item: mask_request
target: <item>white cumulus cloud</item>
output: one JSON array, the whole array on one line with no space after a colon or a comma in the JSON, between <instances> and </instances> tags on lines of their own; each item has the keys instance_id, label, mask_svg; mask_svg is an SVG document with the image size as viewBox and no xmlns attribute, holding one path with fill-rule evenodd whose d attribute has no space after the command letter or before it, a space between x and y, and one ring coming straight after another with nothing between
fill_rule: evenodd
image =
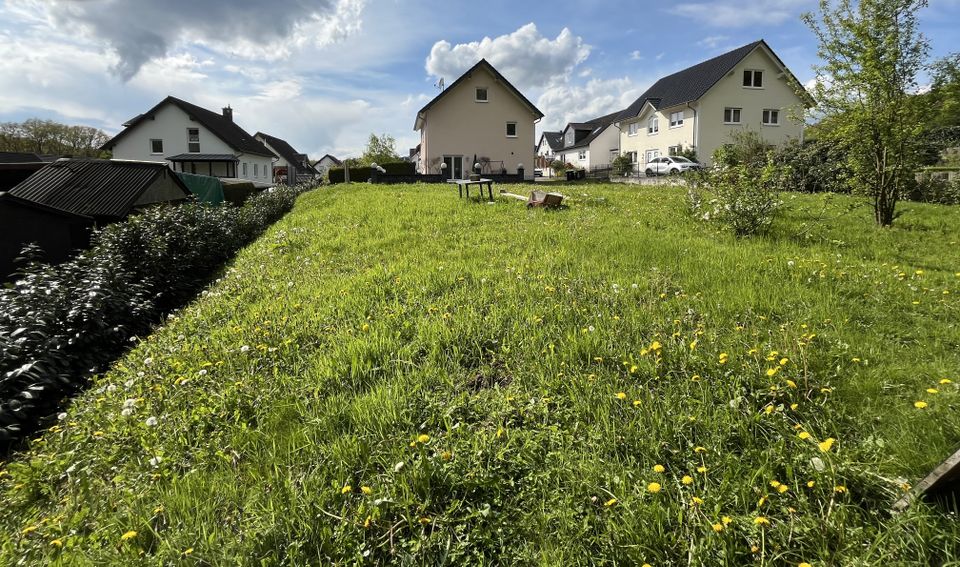
<instances>
[{"instance_id":1,"label":"white cumulus cloud","mask_svg":"<svg viewBox=\"0 0 960 567\"><path fill-rule=\"evenodd\" d=\"M816 0L756 0L748 6L742 2L734 0L716 0L701 2L682 2L668 9L668 12L695 20L703 24L715 27L736 28L777 25L791 19L799 20L800 14L816 5Z\"/></svg>"},{"instance_id":2,"label":"white cumulus cloud","mask_svg":"<svg viewBox=\"0 0 960 567\"><path fill-rule=\"evenodd\" d=\"M494 38L486 37L479 41L452 45L447 41L439 41L434 44L426 61L426 70L432 77L442 77L451 82L483 57L519 89L544 87L567 79L574 68L589 57L591 47L565 27L554 39L545 38L532 22L511 33Z\"/></svg>"}]
</instances>

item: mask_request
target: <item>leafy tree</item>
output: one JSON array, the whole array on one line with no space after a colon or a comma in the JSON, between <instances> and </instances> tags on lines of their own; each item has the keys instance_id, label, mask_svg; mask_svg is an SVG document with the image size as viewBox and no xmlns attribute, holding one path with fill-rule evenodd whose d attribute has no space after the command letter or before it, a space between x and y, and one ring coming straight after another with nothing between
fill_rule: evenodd
<instances>
[{"instance_id":1,"label":"leafy tree","mask_svg":"<svg viewBox=\"0 0 960 567\"><path fill-rule=\"evenodd\" d=\"M613 159L611 164L614 174L623 176L631 173L633 165L631 158L627 155L619 155Z\"/></svg>"},{"instance_id":2,"label":"leafy tree","mask_svg":"<svg viewBox=\"0 0 960 567\"><path fill-rule=\"evenodd\" d=\"M358 160L360 165L368 166L373 163L381 164L399 161L400 157L396 150L396 140L391 136L387 134L383 134L379 136L371 132L366 148Z\"/></svg>"},{"instance_id":3,"label":"leafy tree","mask_svg":"<svg viewBox=\"0 0 960 567\"><path fill-rule=\"evenodd\" d=\"M110 155L99 148L111 138L101 130L89 126L75 125L67 125L48 120L32 118L20 123L9 122L0 124L0 151L23 152L31 152L40 154L67 155L78 157L105 157Z\"/></svg>"},{"instance_id":4,"label":"leafy tree","mask_svg":"<svg viewBox=\"0 0 960 567\"><path fill-rule=\"evenodd\" d=\"M924 126L923 119L912 108L910 97L917 89L917 74L924 68L929 50L928 42L918 31L917 12L928 5L926 0L819 0L819 15L804 14L803 19L818 37L820 56L824 65L816 66L817 80L815 95L825 116L835 118L832 128L820 132L826 139L845 148L851 175L852 189L869 195L873 201L876 222L883 227L894 222L896 204L911 184L919 158L919 136Z\"/></svg>"},{"instance_id":5,"label":"leafy tree","mask_svg":"<svg viewBox=\"0 0 960 567\"><path fill-rule=\"evenodd\" d=\"M550 167L554 172L556 176L562 177L565 173L568 168L566 163L561 160L555 160L550 163Z\"/></svg>"}]
</instances>

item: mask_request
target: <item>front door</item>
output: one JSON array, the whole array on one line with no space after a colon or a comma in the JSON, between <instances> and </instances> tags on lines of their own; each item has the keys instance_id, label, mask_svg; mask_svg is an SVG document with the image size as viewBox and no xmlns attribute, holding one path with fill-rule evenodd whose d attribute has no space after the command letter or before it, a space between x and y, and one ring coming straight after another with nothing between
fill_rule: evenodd
<instances>
[{"instance_id":1,"label":"front door","mask_svg":"<svg viewBox=\"0 0 960 567\"><path fill-rule=\"evenodd\" d=\"M659 157L659 149L646 150L646 157L645 162L648 163Z\"/></svg>"},{"instance_id":2,"label":"front door","mask_svg":"<svg viewBox=\"0 0 960 567\"><path fill-rule=\"evenodd\" d=\"M444 162L446 165L446 172L450 179L463 179L463 156L444 156Z\"/></svg>"}]
</instances>

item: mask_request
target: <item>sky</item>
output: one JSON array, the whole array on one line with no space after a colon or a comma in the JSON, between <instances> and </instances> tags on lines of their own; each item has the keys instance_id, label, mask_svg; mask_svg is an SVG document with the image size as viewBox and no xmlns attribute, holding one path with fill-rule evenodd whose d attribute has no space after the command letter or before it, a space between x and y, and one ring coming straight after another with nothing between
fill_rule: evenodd
<instances>
[{"instance_id":1,"label":"sky","mask_svg":"<svg viewBox=\"0 0 960 567\"><path fill-rule=\"evenodd\" d=\"M604 0L537 2L507 0L163 0L0 0L0 122L39 118L93 126L115 135L125 122L171 94L215 111L230 104L236 121L249 132L261 131L282 138L315 160L327 153L342 158L360 155L370 134L392 134L402 155L420 140L413 127L417 111L439 93L436 84L442 76L448 85L483 56L545 114L536 131L557 130L570 121L581 121L622 109L659 78L755 40L764 39L802 83L813 79L818 61L816 40L799 15L817 9L817 0L754 0L747 9L740 0L710 0L663 2ZM934 58L960 50L960 0L930 0L930 7L920 13L920 28L929 40Z\"/></svg>"}]
</instances>

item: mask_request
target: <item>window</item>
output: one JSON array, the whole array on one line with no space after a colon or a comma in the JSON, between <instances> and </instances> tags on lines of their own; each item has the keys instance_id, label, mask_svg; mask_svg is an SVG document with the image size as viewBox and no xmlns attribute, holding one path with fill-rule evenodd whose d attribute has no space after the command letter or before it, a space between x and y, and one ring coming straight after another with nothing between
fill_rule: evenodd
<instances>
[{"instance_id":1,"label":"window","mask_svg":"<svg viewBox=\"0 0 960 567\"><path fill-rule=\"evenodd\" d=\"M475 90L475 102L488 102L488 93L486 87L477 87Z\"/></svg>"},{"instance_id":2,"label":"window","mask_svg":"<svg viewBox=\"0 0 960 567\"><path fill-rule=\"evenodd\" d=\"M637 162L637 155L638 155L636 151L630 151L632 152L628 152L624 155L628 156L632 164L636 164Z\"/></svg>"},{"instance_id":3,"label":"window","mask_svg":"<svg viewBox=\"0 0 960 567\"><path fill-rule=\"evenodd\" d=\"M779 110L775 109L764 109L762 115L762 121L763 125L770 126L777 126L780 124L779 119Z\"/></svg>"},{"instance_id":4,"label":"window","mask_svg":"<svg viewBox=\"0 0 960 567\"><path fill-rule=\"evenodd\" d=\"M199 128L187 128L188 140L188 153L200 153L199 132Z\"/></svg>"},{"instance_id":5,"label":"window","mask_svg":"<svg viewBox=\"0 0 960 567\"><path fill-rule=\"evenodd\" d=\"M763 71L759 70L745 70L743 74L743 86L747 88L762 88Z\"/></svg>"},{"instance_id":6,"label":"window","mask_svg":"<svg viewBox=\"0 0 960 567\"><path fill-rule=\"evenodd\" d=\"M634 123L628 124L628 136L635 136L638 134L639 128L639 123Z\"/></svg>"},{"instance_id":7,"label":"window","mask_svg":"<svg viewBox=\"0 0 960 567\"><path fill-rule=\"evenodd\" d=\"M245 177L247 177L247 162L243 162L242 165L242 175Z\"/></svg>"},{"instance_id":8,"label":"window","mask_svg":"<svg viewBox=\"0 0 960 567\"><path fill-rule=\"evenodd\" d=\"M658 117L654 116L649 119L648 124L648 135L656 134L659 130L659 122Z\"/></svg>"},{"instance_id":9,"label":"window","mask_svg":"<svg viewBox=\"0 0 960 567\"><path fill-rule=\"evenodd\" d=\"M579 161L583 161L587 159L587 152L584 150L580 150L578 153L578 159Z\"/></svg>"},{"instance_id":10,"label":"window","mask_svg":"<svg viewBox=\"0 0 960 567\"><path fill-rule=\"evenodd\" d=\"M259 165L258 163L254 163L254 177L259 177Z\"/></svg>"},{"instance_id":11,"label":"window","mask_svg":"<svg viewBox=\"0 0 960 567\"><path fill-rule=\"evenodd\" d=\"M678 112L674 112L670 114L670 128L676 128L682 126L684 122L684 115L682 110Z\"/></svg>"},{"instance_id":12,"label":"window","mask_svg":"<svg viewBox=\"0 0 960 567\"><path fill-rule=\"evenodd\" d=\"M742 108L734 108L728 107L724 109L724 123L729 124L741 124L741 116Z\"/></svg>"},{"instance_id":13,"label":"window","mask_svg":"<svg viewBox=\"0 0 960 567\"><path fill-rule=\"evenodd\" d=\"M517 137L517 122L506 122L506 137Z\"/></svg>"},{"instance_id":14,"label":"window","mask_svg":"<svg viewBox=\"0 0 960 567\"><path fill-rule=\"evenodd\" d=\"M668 155L671 156L678 156L681 154L682 150L682 145L675 145L677 146L672 146L668 147Z\"/></svg>"},{"instance_id":15,"label":"window","mask_svg":"<svg viewBox=\"0 0 960 567\"><path fill-rule=\"evenodd\" d=\"M150 139L151 149L151 154L163 154L163 143L162 139Z\"/></svg>"},{"instance_id":16,"label":"window","mask_svg":"<svg viewBox=\"0 0 960 567\"><path fill-rule=\"evenodd\" d=\"M645 159L646 163L651 163L658 159L659 155L659 149L653 149L651 150L647 150L645 155Z\"/></svg>"}]
</instances>

